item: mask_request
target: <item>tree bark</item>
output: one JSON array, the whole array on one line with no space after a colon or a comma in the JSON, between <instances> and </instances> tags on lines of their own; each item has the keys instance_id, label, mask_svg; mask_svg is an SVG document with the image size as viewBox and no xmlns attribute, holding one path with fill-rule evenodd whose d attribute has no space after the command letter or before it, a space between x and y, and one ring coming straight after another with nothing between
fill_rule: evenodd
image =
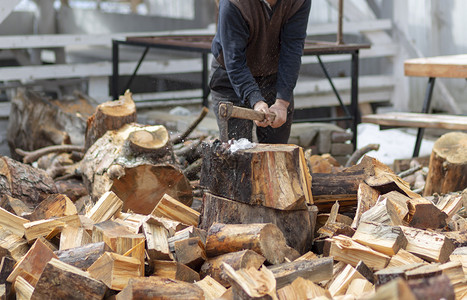
<instances>
[{"instance_id":1,"label":"tree bark","mask_svg":"<svg viewBox=\"0 0 467 300\"><path fill-rule=\"evenodd\" d=\"M44 171L16 161L6 156L0 157L0 194L5 194L23 201L28 206L33 209L50 194L56 194L57 190L53 181Z\"/></svg>"},{"instance_id":2,"label":"tree bark","mask_svg":"<svg viewBox=\"0 0 467 300\"><path fill-rule=\"evenodd\" d=\"M314 224L310 217L308 210L302 210L284 211L256 205L249 205L213 195L209 193L205 193L203 200L203 204L201 214L200 228L208 230L213 223L235 224L264 223L271 223L277 225L282 232L288 244L299 252L304 253L311 250L311 243L313 236L314 228Z\"/></svg>"},{"instance_id":3,"label":"tree bark","mask_svg":"<svg viewBox=\"0 0 467 300\"><path fill-rule=\"evenodd\" d=\"M276 209L287 210L304 209L307 203L312 204L311 188L311 180L305 160L302 148L292 145L257 144L252 148L231 152L228 144L217 141L206 147L201 174L200 185L205 186L211 193L240 202L253 205L260 205Z\"/></svg>"},{"instance_id":4,"label":"tree bark","mask_svg":"<svg viewBox=\"0 0 467 300\"><path fill-rule=\"evenodd\" d=\"M467 153L465 150L467 147L467 134L460 132L451 132L440 137L435 143L430 157L429 170L426 181L426 185L424 191L425 196L435 194L433 193L443 194L460 191L467 187Z\"/></svg>"},{"instance_id":5,"label":"tree bark","mask_svg":"<svg viewBox=\"0 0 467 300\"><path fill-rule=\"evenodd\" d=\"M119 100L115 101L109 101L98 105L95 112L87 121L85 140L85 150L89 149L93 144L109 130L119 130L123 125L131 123L136 121L137 116L135 103L132 98L132 94L127 90L123 96L120 96Z\"/></svg>"}]
</instances>

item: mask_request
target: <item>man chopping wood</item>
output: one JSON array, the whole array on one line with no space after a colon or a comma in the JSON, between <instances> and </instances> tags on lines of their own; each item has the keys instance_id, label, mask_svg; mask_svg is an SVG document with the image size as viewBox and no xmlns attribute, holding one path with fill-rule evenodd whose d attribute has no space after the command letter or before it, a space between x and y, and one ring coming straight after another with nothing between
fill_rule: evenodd
<instances>
[{"instance_id":1,"label":"man chopping wood","mask_svg":"<svg viewBox=\"0 0 467 300\"><path fill-rule=\"evenodd\" d=\"M220 0L217 31L212 43L212 52L214 56L212 64L210 85L214 111L218 116L218 106L220 101L230 101L236 106L251 108L266 115L263 121L255 121L257 126L256 135L260 143L287 143L289 138L293 114L293 91L298 77L311 4L311 0ZM228 137L236 139L245 138L252 140L253 121L231 118L228 122ZM276 117L271 117L272 112Z\"/></svg>"}]
</instances>

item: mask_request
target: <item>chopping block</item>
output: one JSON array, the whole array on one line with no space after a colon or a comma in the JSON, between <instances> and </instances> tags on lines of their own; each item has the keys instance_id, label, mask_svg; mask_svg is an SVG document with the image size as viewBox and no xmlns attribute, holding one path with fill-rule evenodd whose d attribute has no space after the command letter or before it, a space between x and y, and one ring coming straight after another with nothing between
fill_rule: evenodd
<instances>
[{"instance_id":1,"label":"chopping block","mask_svg":"<svg viewBox=\"0 0 467 300\"><path fill-rule=\"evenodd\" d=\"M311 189L311 176L308 169L302 148L296 145L286 144L255 144L252 148L229 151L230 144L216 141L211 144L205 146L200 185L205 187L213 194L246 204L263 206L281 210L297 210L306 209L307 204L313 204Z\"/></svg>"}]
</instances>

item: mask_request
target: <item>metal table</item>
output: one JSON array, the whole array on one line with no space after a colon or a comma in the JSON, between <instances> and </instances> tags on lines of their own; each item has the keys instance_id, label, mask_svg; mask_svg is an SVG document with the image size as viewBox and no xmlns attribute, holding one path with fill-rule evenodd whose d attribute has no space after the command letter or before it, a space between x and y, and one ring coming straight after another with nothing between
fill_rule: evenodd
<instances>
[{"instance_id":1,"label":"metal table","mask_svg":"<svg viewBox=\"0 0 467 300\"><path fill-rule=\"evenodd\" d=\"M113 99L118 99L120 94L130 87L133 80L136 75L139 68L150 48L155 48L198 53L201 54L203 68L201 74L202 102L203 106L208 107L209 85L208 86L209 70L208 56L211 52L211 43L214 35L172 35L168 36L128 37L124 40L112 40L112 60L113 64L112 77L112 95ZM353 123L350 127L353 133L353 137L352 141L355 150L357 145L357 126L360 121L360 116L358 106L358 79L359 57L359 50L370 48L370 44L348 44L306 40L304 50L304 55L315 55L339 102L346 115L342 117L302 119L294 122L325 122L345 120L349 120ZM351 97L350 112L345 105L344 105L338 92L334 85L328 72L320 57L322 55L335 55L337 54L351 54ZM119 45L143 47L144 50L131 77L123 90L119 88Z\"/></svg>"}]
</instances>

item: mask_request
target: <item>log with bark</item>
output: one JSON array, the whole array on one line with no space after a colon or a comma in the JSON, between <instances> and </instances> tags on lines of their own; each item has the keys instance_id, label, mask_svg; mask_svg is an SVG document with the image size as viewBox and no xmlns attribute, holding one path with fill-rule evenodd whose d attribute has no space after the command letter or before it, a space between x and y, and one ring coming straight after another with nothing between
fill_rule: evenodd
<instances>
[{"instance_id":1,"label":"log with bark","mask_svg":"<svg viewBox=\"0 0 467 300\"><path fill-rule=\"evenodd\" d=\"M0 194L5 194L20 200L24 202L24 204L33 209L50 194L56 194L57 190L52 178L47 175L44 171L14 160L6 156L0 157Z\"/></svg>"},{"instance_id":2,"label":"log with bark","mask_svg":"<svg viewBox=\"0 0 467 300\"><path fill-rule=\"evenodd\" d=\"M206 146L201 174L200 185L204 186L213 194L247 204L264 206L277 209L286 210L305 209L307 203L312 205L311 186L311 180L301 147L289 145L258 144L249 149L231 151L229 144L217 141Z\"/></svg>"},{"instance_id":3,"label":"log with bark","mask_svg":"<svg viewBox=\"0 0 467 300\"><path fill-rule=\"evenodd\" d=\"M11 109L7 132L7 138L12 158L19 160L22 157L16 153L15 149L19 148L27 151L31 151L54 145L71 144L83 147L86 124L86 119L92 114L97 103L91 99L78 93L63 99L53 100L29 89L19 89L11 104Z\"/></svg>"},{"instance_id":4,"label":"log with bark","mask_svg":"<svg viewBox=\"0 0 467 300\"><path fill-rule=\"evenodd\" d=\"M231 266L234 270L254 268L258 270L265 261L264 257L251 250L241 250L243 251L234 252L221 255L217 256L213 258L209 258L202 266L200 272L200 276L203 278L209 276L218 282L226 288L230 287L230 283L228 281L226 276L223 272L221 267L222 263L226 263Z\"/></svg>"},{"instance_id":5,"label":"log with bark","mask_svg":"<svg viewBox=\"0 0 467 300\"><path fill-rule=\"evenodd\" d=\"M322 173L312 173L312 192L315 205L318 206L320 212L329 212L333 204L338 201L341 207L341 212L354 210L357 203L357 196L359 187L368 177L385 173L392 173L392 170L387 166L375 159L368 156L364 156L359 164L345 169L340 172L330 174Z\"/></svg>"},{"instance_id":6,"label":"log with bark","mask_svg":"<svg viewBox=\"0 0 467 300\"><path fill-rule=\"evenodd\" d=\"M460 132L450 132L440 137L435 143L430 157L429 170L426 181L426 185L424 191L424 195L431 195L435 193L442 194L453 192L461 191L467 187L467 154L466 150L467 140L467 134Z\"/></svg>"},{"instance_id":7,"label":"log with bark","mask_svg":"<svg viewBox=\"0 0 467 300\"><path fill-rule=\"evenodd\" d=\"M70 265L81 269L85 271L100 257L106 252L112 252L111 248L104 242L99 242L95 243L89 243L83 246L64 250L56 251L54 253L58 258L61 261Z\"/></svg>"},{"instance_id":8,"label":"log with bark","mask_svg":"<svg viewBox=\"0 0 467 300\"><path fill-rule=\"evenodd\" d=\"M282 233L277 226L269 223L263 224L228 224L214 223L209 229L206 244L206 252L208 257L214 257L220 255L245 249L252 250L265 257L267 261L273 264L282 263L287 257L290 261L299 257L299 253L291 247L287 246L286 241Z\"/></svg>"},{"instance_id":9,"label":"log with bark","mask_svg":"<svg viewBox=\"0 0 467 300\"><path fill-rule=\"evenodd\" d=\"M136 107L132 97L132 94L128 89L118 100L105 102L97 106L96 110L92 116L88 118L86 126L85 145L86 150L90 148L93 144L109 130L115 130L120 129L123 125L135 122L137 118Z\"/></svg>"},{"instance_id":10,"label":"log with bark","mask_svg":"<svg viewBox=\"0 0 467 300\"><path fill-rule=\"evenodd\" d=\"M136 124L128 124L115 131L109 131L92 145L81 162L81 169L84 181L94 201L97 201L102 194L108 191L112 191L124 202L122 211L131 210L136 213L147 214L151 212L162 197L166 193L187 205L192 205L192 190L188 180L176 165L167 130L162 126L144 126ZM143 147L136 147L135 144L142 144L141 141L145 142ZM146 148L150 147L151 151Z\"/></svg>"},{"instance_id":11,"label":"log with bark","mask_svg":"<svg viewBox=\"0 0 467 300\"><path fill-rule=\"evenodd\" d=\"M214 195L210 193L205 193L203 200L201 215L200 228L207 230L215 223L233 224L266 223L271 223L277 225L282 232L288 244L301 253L311 250L311 242L313 237L314 223L308 210L297 210L289 211L279 210L257 205L251 205L238 202Z\"/></svg>"}]
</instances>

